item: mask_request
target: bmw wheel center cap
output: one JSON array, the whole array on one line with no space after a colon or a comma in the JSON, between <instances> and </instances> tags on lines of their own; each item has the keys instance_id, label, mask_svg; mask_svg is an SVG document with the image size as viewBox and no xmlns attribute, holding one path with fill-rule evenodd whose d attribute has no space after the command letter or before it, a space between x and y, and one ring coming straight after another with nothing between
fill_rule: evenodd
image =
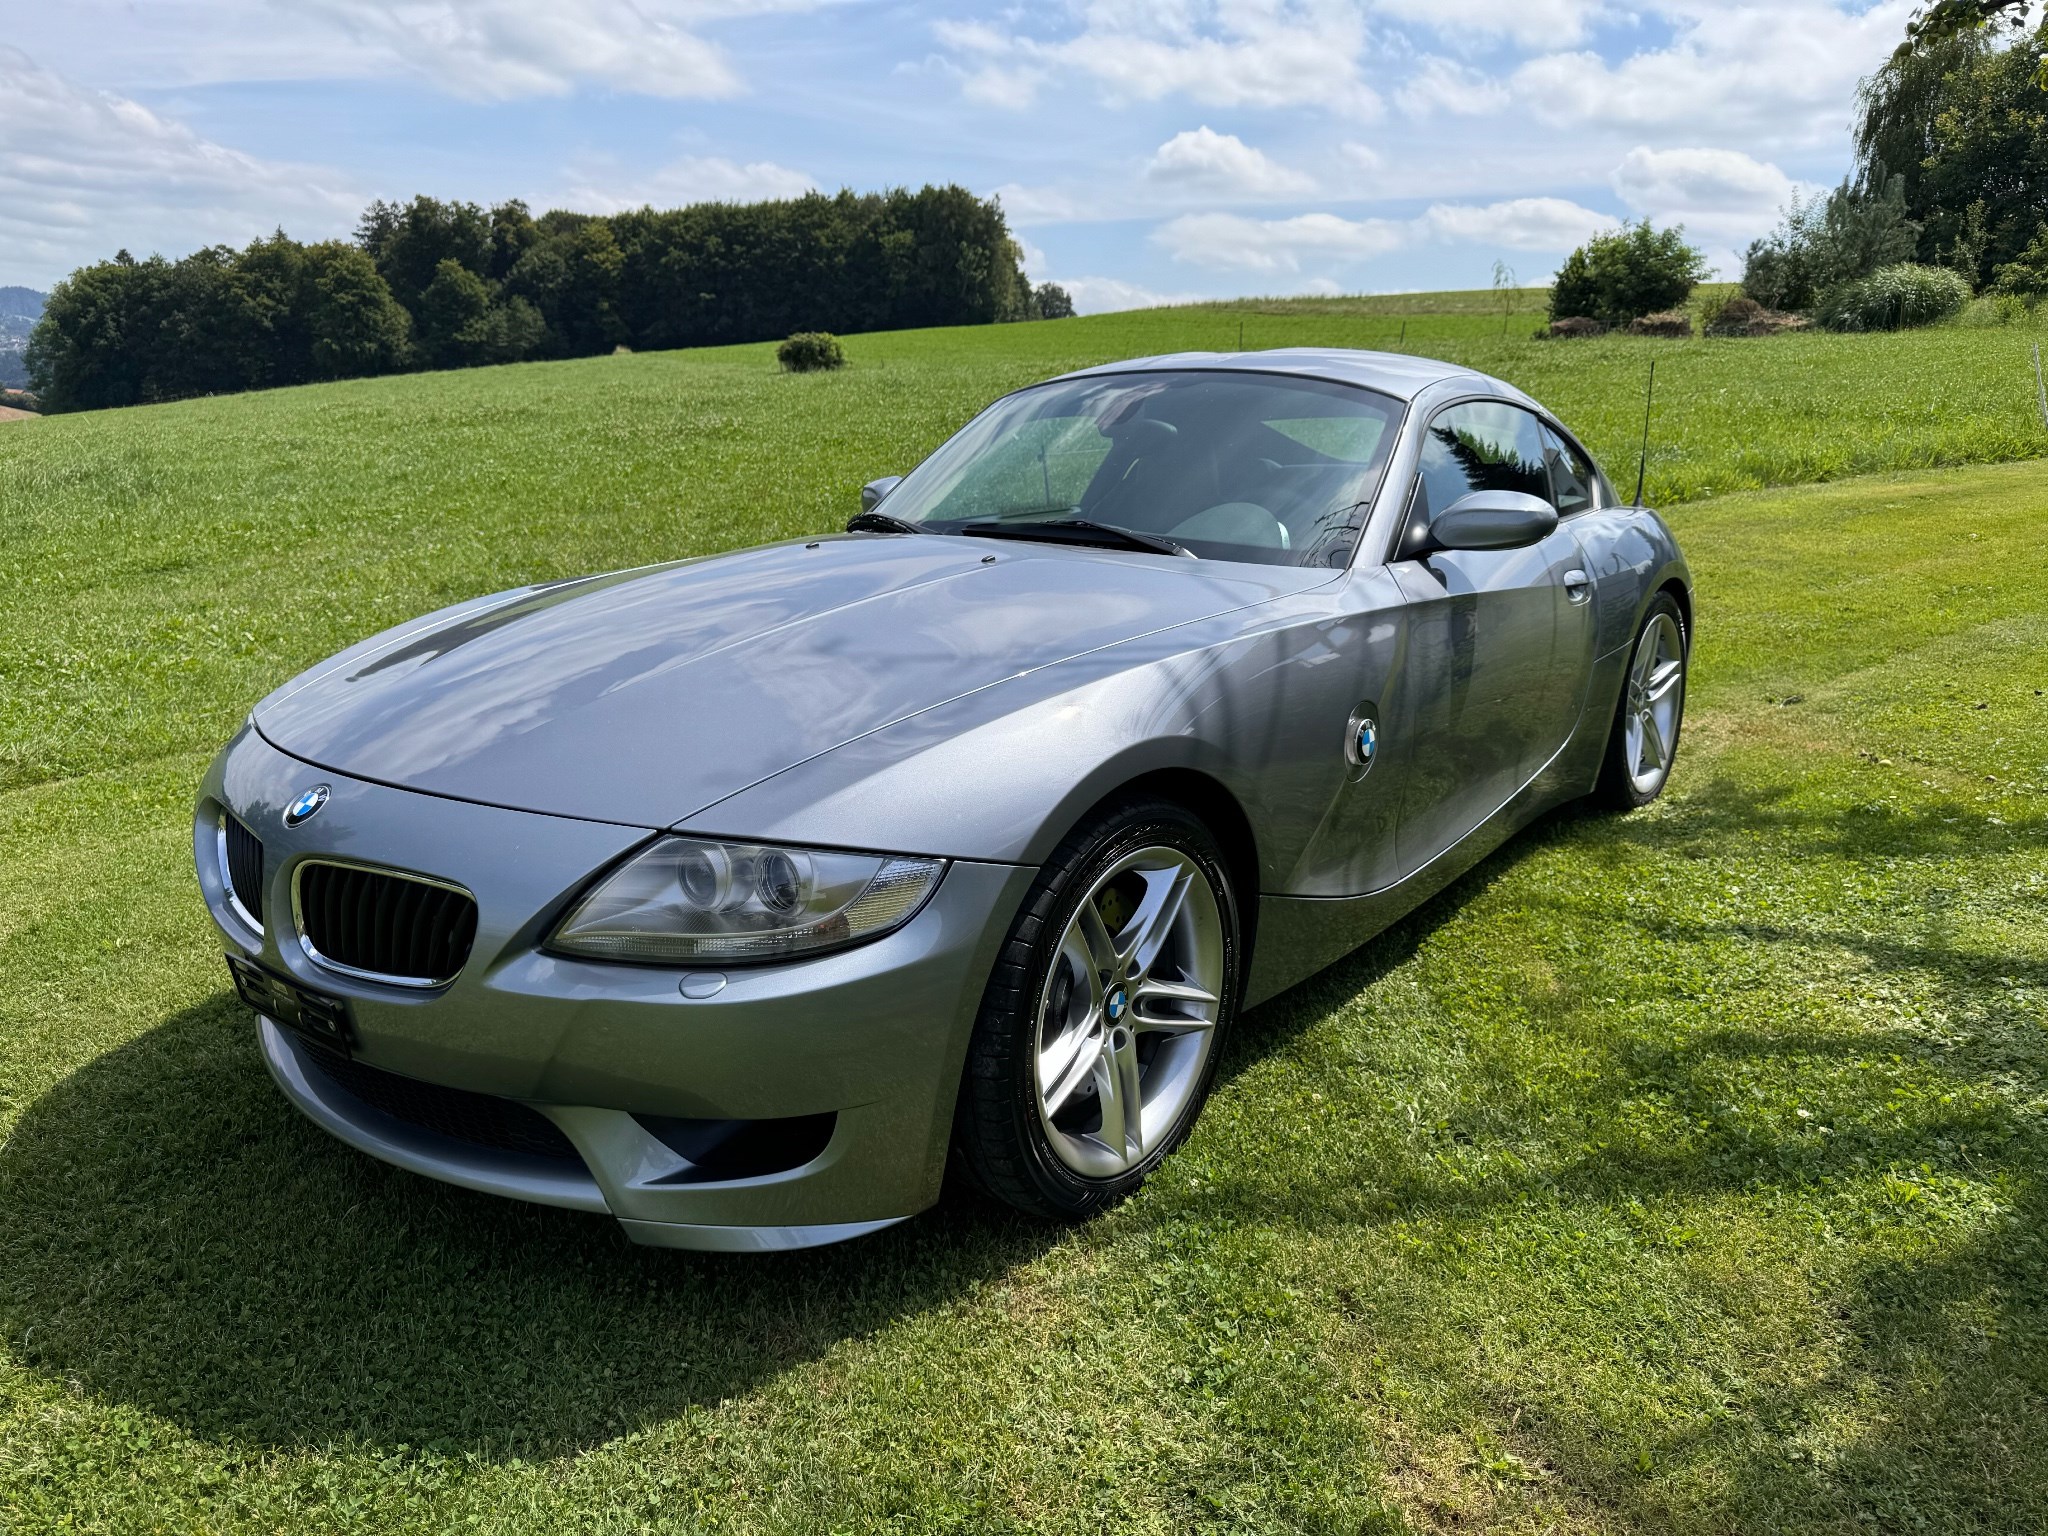
<instances>
[{"instance_id":1,"label":"bmw wheel center cap","mask_svg":"<svg viewBox=\"0 0 2048 1536\"><path fill-rule=\"evenodd\" d=\"M318 813L330 798L330 787L324 783L302 791L285 810L283 820L286 827L297 827Z\"/></svg>"},{"instance_id":2,"label":"bmw wheel center cap","mask_svg":"<svg viewBox=\"0 0 2048 1536\"><path fill-rule=\"evenodd\" d=\"M1127 995L1124 989L1119 987L1110 994L1105 1005L1105 1014L1110 1023L1119 1022L1128 1005Z\"/></svg>"}]
</instances>

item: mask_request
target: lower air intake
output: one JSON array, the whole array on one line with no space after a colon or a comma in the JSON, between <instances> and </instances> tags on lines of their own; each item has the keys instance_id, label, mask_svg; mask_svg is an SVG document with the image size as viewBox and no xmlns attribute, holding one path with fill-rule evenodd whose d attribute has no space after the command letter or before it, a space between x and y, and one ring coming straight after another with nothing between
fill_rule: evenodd
<instances>
[{"instance_id":1,"label":"lower air intake","mask_svg":"<svg viewBox=\"0 0 2048 1536\"><path fill-rule=\"evenodd\" d=\"M373 1109L412 1126L478 1147L553 1160L581 1160L566 1136L540 1112L514 1100L422 1082L364 1064L301 1035L296 1039L301 1053L336 1085Z\"/></svg>"}]
</instances>

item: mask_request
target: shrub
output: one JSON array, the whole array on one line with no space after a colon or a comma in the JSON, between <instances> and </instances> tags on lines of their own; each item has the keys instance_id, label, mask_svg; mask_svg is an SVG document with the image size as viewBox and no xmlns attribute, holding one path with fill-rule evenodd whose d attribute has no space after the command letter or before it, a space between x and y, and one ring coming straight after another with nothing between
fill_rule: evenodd
<instances>
[{"instance_id":1,"label":"shrub","mask_svg":"<svg viewBox=\"0 0 2048 1536\"><path fill-rule=\"evenodd\" d=\"M1907 217L1903 177L1893 175L1879 187L1847 180L1827 195L1803 202L1795 197L1772 234L1749 245L1741 290L1767 309L1782 311L1811 309L1831 288L1866 276L1883 267L1912 260L1922 226Z\"/></svg>"},{"instance_id":2,"label":"shrub","mask_svg":"<svg viewBox=\"0 0 2048 1536\"><path fill-rule=\"evenodd\" d=\"M2027 297L2011 293L1991 292L1974 299L1957 317L1956 324L1968 328L1994 328L2026 323L2031 318L2035 304Z\"/></svg>"},{"instance_id":3,"label":"shrub","mask_svg":"<svg viewBox=\"0 0 2048 1536\"><path fill-rule=\"evenodd\" d=\"M1642 316L1683 307L1695 285L1708 274L1702 252L1684 241L1682 226L1658 231L1646 220L1597 237L1570 254L1559 270L1551 295L1550 313L1553 319L1588 316L1610 328L1623 327Z\"/></svg>"},{"instance_id":4,"label":"shrub","mask_svg":"<svg viewBox=\"0 0 2048 1536\"><path fill-rule=\"evenodd\" d=\"M1996 266L1992 289L2001 294L2030 297L2048 296L2048 222L2043 222L2031 243L2015 260Z\"/></svg>"},{"instance_id":5,"label":"shrub","mask_svg":"<svg viewBox=\"0 0 2048 1536\"><path fill-rule=\"evenodd\" d=\"M7 388L0 388L0 407L36 412L41 410L36 396L31 392Z\"/></svg>"},{"instance_id":6,"label":"shrub","mask_svg":"<svg viewBox=\"0 0 2048 1536\"><path fill-rule=\"evenodd\" d=\"M1884 267L1866 277L1836 286L1824 296L1818 310L1821 324L1838 331L1894 330L1929 324L1959 314L1972 296L1967 280L1949 269L1907 264Z\"/></svg>"},{"instance_id":7,"label":"shrub","mask_svg":"<svg viewBox=\"0 0 2048 1536\"><path fill-rule=\"evenodd\" d=\"M790 336L778 346L777 359L785 371L804 372L838 369L846 365L843 350L836 336L825 332L798 332Z\"/></svg>"},{"instance_id":8,"label":"shrub","mask_svg":"<svg viewBox=\"0 0 2048 1536\"><path fill-rule=\"evenodd\" d=\"M1075 315L1073 301L1067 290L1059 285L1048 281L1040 284L1033 290L1032 305L1037 318L1048 319L1070 318Z\"/></svg>"},{"instance_id":9,"label":"shrub","mask_svg":"<svg viewBox=\"0 0 2048 1536\"><path fill-rule=\"evenodd\" d=\"M1682 310L1670 310L1644 316L1632 321L1627 328L1630 335L1689 339L1693 334L1693 322L1689 312Z\"/></svg>"}]
</instances>

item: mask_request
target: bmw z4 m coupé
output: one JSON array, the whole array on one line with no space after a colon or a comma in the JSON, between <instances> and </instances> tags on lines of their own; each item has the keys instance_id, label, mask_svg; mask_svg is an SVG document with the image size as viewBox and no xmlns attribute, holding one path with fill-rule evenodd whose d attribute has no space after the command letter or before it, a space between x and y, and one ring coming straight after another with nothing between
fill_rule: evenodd
<instances>
[{"instance_id":1,"label":"bmw z4 m coup\u00e9","mask_svg":"<svg viewBox=\"0 0 2048 1536\"><path fill-rule=\"evenodd\" d=\"M276 1083L318 1125L375 1157L469 1188L613 1216L640 1242L740 1251L828 1243L899 1222L934 1203L950 1165L1027 1212L1079 1219L1132 1191L1191 1130L1234 1016L1345 955L1553 806L1588 795L1623 811L1662 791L1679 741L1694 602L1685 561L1657 514L1623 502L1569 428L1515 388L1472 371L1402 355L1296 350L1119 362L1024 389L991 404L906 477L872 482L847 533L483 596L358 644L263 699L203 780L194 829L199 878Z\"/></svg>"}]
</instances>

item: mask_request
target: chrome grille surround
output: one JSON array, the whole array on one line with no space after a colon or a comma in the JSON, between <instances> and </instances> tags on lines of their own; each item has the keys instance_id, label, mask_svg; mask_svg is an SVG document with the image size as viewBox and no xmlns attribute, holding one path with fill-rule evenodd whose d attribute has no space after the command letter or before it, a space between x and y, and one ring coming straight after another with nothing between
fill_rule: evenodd
<instances>
[{"instance_id":1,"label":"chrome grille surround","mask_svg":"<svg viewBox=\"0 0 2048 1536\"><path fill-rule=\"evenodd\" d=\"M258 935L264 931L262 916L262 884L265 856L263 844L248 826L224 807L219 807L215 816L217 869L225 905L234 916Z\"/></svg>"},{"instance_id":2,"label":"chrome grille surround","mask_svg":"<svg viewBox=\"0 0 2048 1536\"><path fill-rule=\"evenodd\" d=\"M449 985L467 964L476 931L477 906L473 893L457 883L430 876L326 856L304 858L293 866L291 885L293 927L300 948L311 963L334 974L362 981L420 990L432 990ZM316 871L338 871L354 878L356 899L377 904L377 911L342 915L341 920L316 906L309 910L307 875ZM382 950L378 958L395 962L401 942L423 963L407 969L355 964L322 951L319 939L325 938L330 949L348 949L356 959L367 959L364 949ZM418 900L408 917L389 905L409 898ZM365 919L377 923L380 930L363 943ZM411 926L431 919L437 931L420 933ZM335 893L315 891L313 901ZM345 931L352 920L356 930Z\"/></svg>"}]
</instances>

